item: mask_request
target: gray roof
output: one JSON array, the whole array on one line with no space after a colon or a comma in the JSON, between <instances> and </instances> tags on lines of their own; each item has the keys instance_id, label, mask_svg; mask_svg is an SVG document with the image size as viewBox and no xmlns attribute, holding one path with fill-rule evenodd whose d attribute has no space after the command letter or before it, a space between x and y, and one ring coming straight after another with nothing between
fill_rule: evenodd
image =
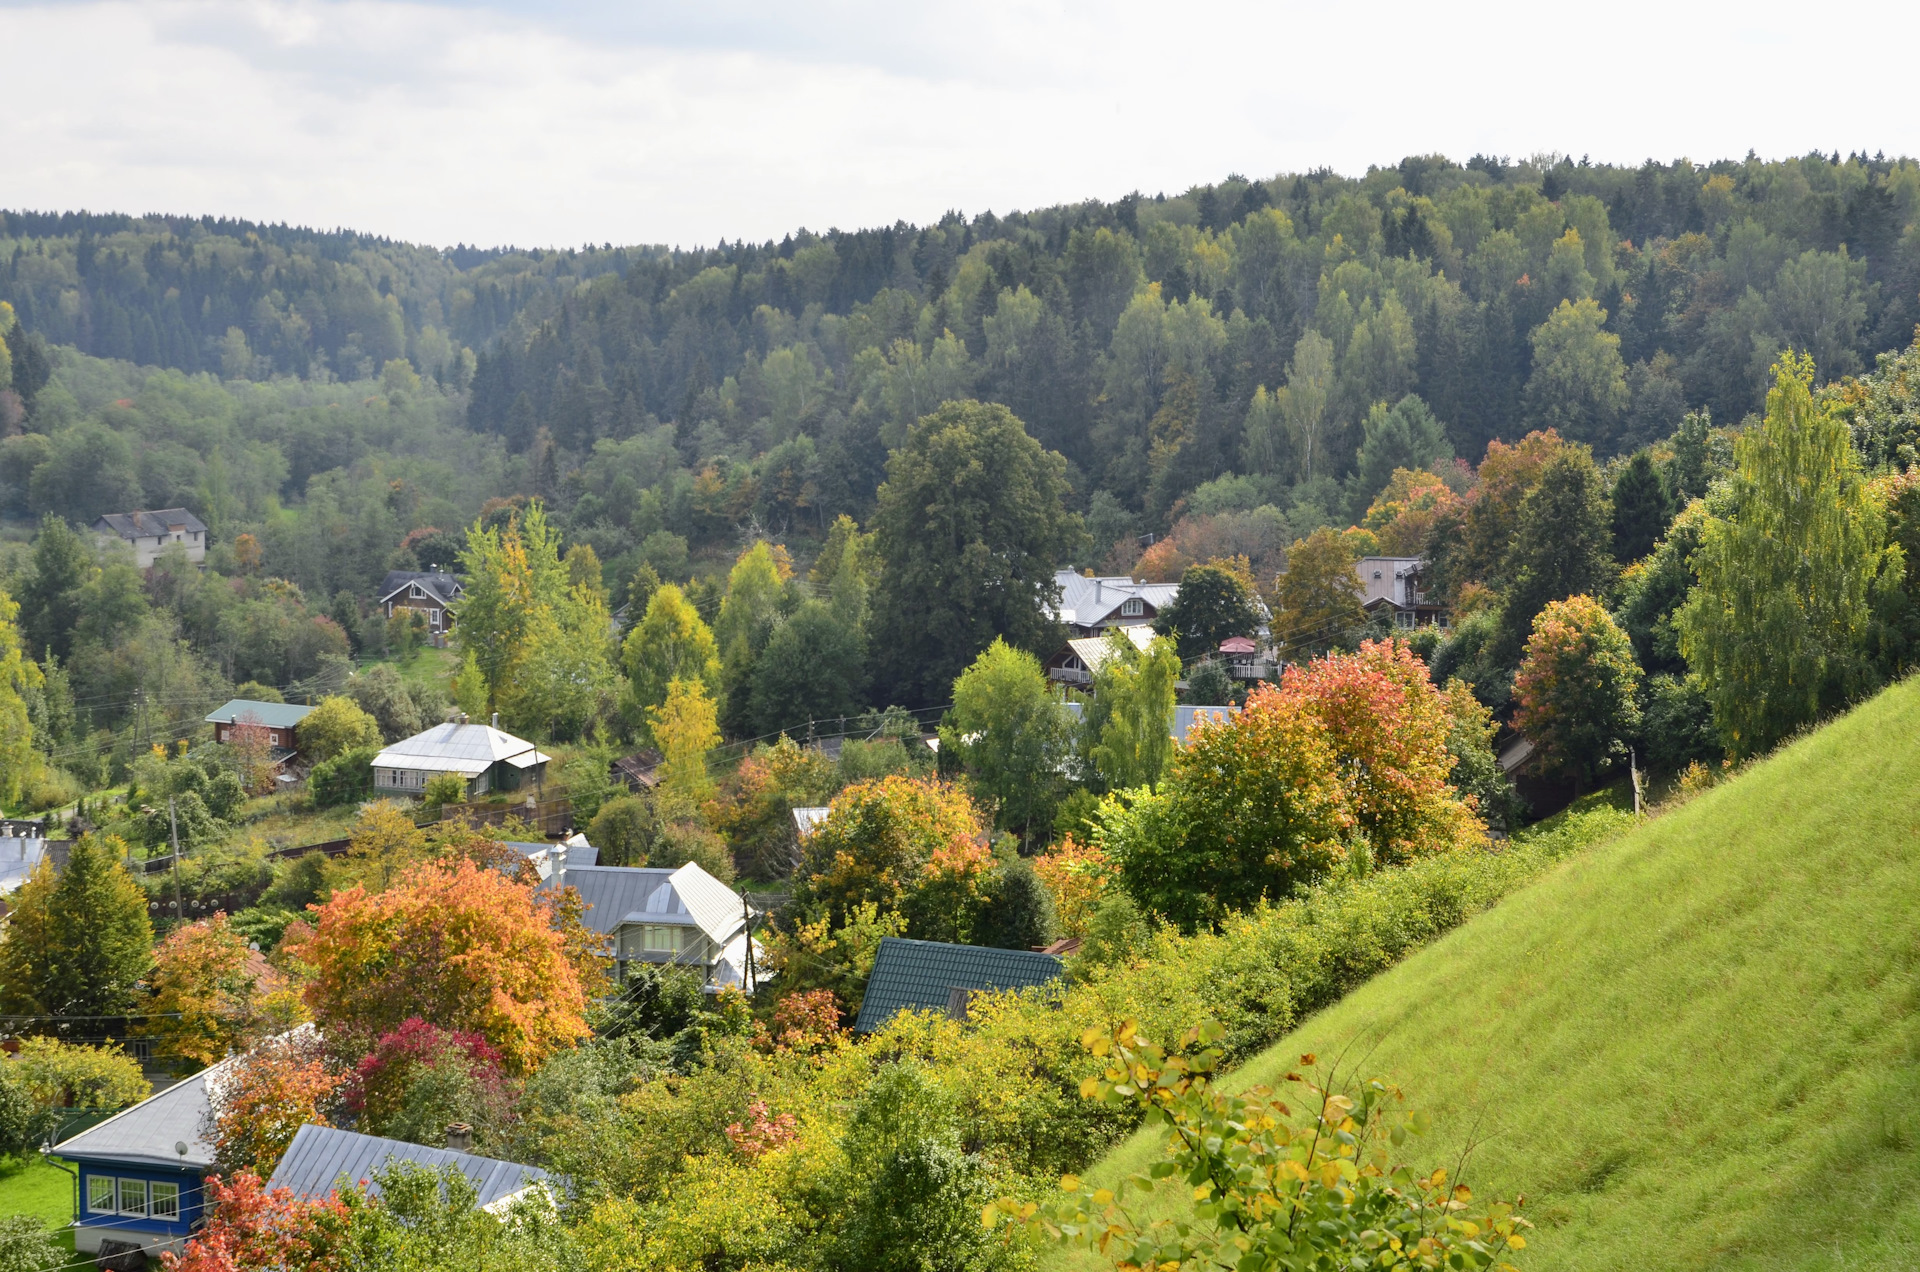
<instances>
[{"instance_id":1,"label":"gray roof","mask_svg":"<svg viewBox=\"0 0 1920 1272\"><path fill-rule=\"evenodd\" d=\"M93 528L99 530L103 526L125 540L149 536L156 537L180 531L205 532L208 527L184 507L151 511L136 511L128 513L104 514L93 523Z\"/></svg>"},{"instance_id":2,"label":"gray roof","mask_svg":"<svg viewBox=\"0 0 1920 1272\"><path fill-rule=\"evenodd\" d=\"M456 576L443 571L418 572L394 570L388 572L380 587L377 599L384 602L411 585L417 584L432 598L445 607L452 607L464 592L464 586Z\"/></svg>"},{"instance_id":3,"label":"gray roof","mask_svg":"<svg viewBox=\"0 0 1920 1272\"><path fill-rule=\"evenodd\" d=\"M311 1124L300 1127L268 1182L267 1189L288 1187L297 1199L323 1198L335 1190L343 1178L350 1189L393 1162L412 1162L434 1171L453 1165L473 1183L478 1193L476 1204L484 1207L505 1201L533 1185L555 1178L542 1169L441 1148L434 1148ZM378 1185L369 1185L369 1195L378 1195Z\"/></svg>"},{"instance_id":4,"label":"gray roof","mask_svg":"<svg viewBox=\"0 0 1920 1272\"><path fill-rule=\"evenodd\" d=\"M722 947L744 928L743 902L739 894L692 862L675 869L575 865L571 859L557 877L544 886L572 886L588 907L581 921L600 934L610 934L625 923L696 927Z\"/></svg>"},{"instance_id":5,"label":"gray roof","mask_svg":"<svg viewBox=\"0 0 1920 1272\"><path fill-rule=\"evenodd\" d=\"M1184 745L1196 719L1203 716L1215 721L1225 720L1238 713L1238 708L1227 706L1193 705L1178 705L1175 709L1175 716L1170 734L1176 742Z\"/></svg>"},{"instance_id":6,"label":"gray roof","mask_svg":"<svg viewBox=\"0 0 1920 1272\"><path fill-rule=\"evenodd\" d=\"M209 1108L208 1080L216 1081L233 1060L228 1060L182 1081L57 1145L54 1151L61 1157L104 1159L124 1162L205 1169L215 1164L215 1148L201 1137L201 1126ZM183 1157L174 1146L185 1142L188 1151Z\"/></svg>"},{"instance_id":7,"label":"gray roof","mask_svg":"<svg viewBox=\"0 0 1920 1272\"><path fill-rule=\"evenodd\" d=\"M1173 603L1178 594L1179 584L1138 583L1128 576L1103 576L1088 578L1073 570L1056 570L1055 579L1061 597L1055 617L1065 624L1092 627L1115 615L1128 599L1144 600L1149 614L1156 612Z\"/></svg>"},{"instance_id":8,"label":"gray roof","mask_svg":"<svg viewBox=\"0 0 1920 1272\"><path fill-rule=\"evenodd\" d=\"M47 840L42 836L20 836L0 835L0 895L12 892L27 881L45 854Z\"/></svg>"},{"instance_id":9,"label":"gray roof","mask_svg":"<svg viewBox=\"0 0 1920 1272\"><path fill-rule=\"evenodd\" d=\"M900 1011L910 1009L944 1011L949 1008L954 991L1004 990L1045 985L1061 975L1061 961L1049 954L886 937L881 941L854 1029L861 1033L879 1029Z\"/></svg>"},{"instance_id":10,"label":"gray roof","mask_svg":"<svg viewBox=\"0 0 1920 1272\"><path fill-rule=\"evenodd\" d=\"M483 772L497 762L505 762L522 769L551 759L530 743L487 725L443 723L390 745L373 758L372 767L416 771L455 772L470 776Z\"/></svg>"},{"instance_id":11,"label":"gray roof","mask_svg":"<svg viewBox=\"0 0 1920 1272\"><path fill-rule=\"evenodd\" d=\"M271 728L296 727L314 708L310 705L261 702L251 700L233 699L205 717L207 723L234 723L241 715L250 715L261 725Z\"/></svg>"}]
</instances>

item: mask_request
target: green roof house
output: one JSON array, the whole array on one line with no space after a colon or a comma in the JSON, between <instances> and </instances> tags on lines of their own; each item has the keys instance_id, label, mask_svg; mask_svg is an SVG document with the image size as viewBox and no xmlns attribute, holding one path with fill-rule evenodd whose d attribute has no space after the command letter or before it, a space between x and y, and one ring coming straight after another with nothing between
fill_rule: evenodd
<instances>
[{"instance_id":1,"label":"green roof house","mask_svg":"<svg viewBox=\"0 0 1920 1272\"><path fill-rule=\"evenodd\" d=\"M1062 962L1052 955L1024 950L1012 950L886 937L881 943L854 1028L856 1032L872 1032L884 1026L895 1015L906 1009L940 1011L965 1020L972 993L1044 986L1062 975Z\"/></svg>"}]
</instances>

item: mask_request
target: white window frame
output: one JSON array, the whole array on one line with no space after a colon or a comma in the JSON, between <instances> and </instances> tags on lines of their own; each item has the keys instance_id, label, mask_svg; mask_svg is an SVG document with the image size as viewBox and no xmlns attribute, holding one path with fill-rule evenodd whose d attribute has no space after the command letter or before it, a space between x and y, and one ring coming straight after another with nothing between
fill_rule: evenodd
<instances>
[{"instance_id":1,"label":"white window frame","mask_svg":"<svg viewBox=\"0 0 1920 1272\"><path fill-rule=\"evenodd\" d=\"M1142 615L1144 611L1144 604L1139 598L1125 600L1121 608L1121 612L1124 617L1136 617Z\"/></svg>"},{"instance_id":2,"label":"white window frame","mask_svg":"<svg viewBox=\"0 0 1920 1272\"><path fill-rule=\"evenodd\" d=\"M124 1216L145 1218L149 1216L147 1180L122 1177L118 1178L118 1213ZM138 1209L129 1208L128 1203L130 1186L137 1191Z\"/></svg>"},{"instance_id":3,"label":"white window frame","mask_svg":"<svg viewBox=\"0 0 1920 1272\"><path fill-rule=\"evenodd\" d=\"M181 1216L181 1186L177 1183L153 1181L149 1183L149 1217L158 1220L177 1222ZM162 1209L163 1203L169 1207L164 1214Z\"/></svg>"},{"instance_id":4,"label":"white window frame","mask_svg":"<svg viewBox=\"0 0 1920 1272\"><path fill-rule=\"evenodd\" d=\"M113 1176L89 1173L88 1180L87 1209L89 1213L98 1214L117 1214L117 1180Z\"/></svg>"}]
</instances>

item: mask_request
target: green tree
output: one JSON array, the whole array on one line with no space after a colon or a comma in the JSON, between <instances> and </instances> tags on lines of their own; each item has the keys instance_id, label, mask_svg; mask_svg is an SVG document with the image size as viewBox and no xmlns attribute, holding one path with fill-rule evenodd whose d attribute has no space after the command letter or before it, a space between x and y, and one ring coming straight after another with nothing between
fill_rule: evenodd
<instances>
[{"instance_id":1,"label":"green tree","mask_svg":"<svg viewBox=\"0 0 1920 1272\"><path fill-rule=\"evenodd\" d=\"M751 730L758 735L803 727L807 722L855 715L861 710L866 684L866 650L864 634L829 604L812 599L776 628L754 666L751 693Z\"/></svg>"},{"instance_id":2,"label":"green tree","mask_svg":"<svg viewBox=\"0 0 1920 1272\"><path fill-rule=\"evenodd\" d=\"M1514 687L1518 706L1514 725L1534 744L1547 771L1568 774L1582 790L1622 751L1637 732L1640 721L1638 699L1641 675L1629 638L1604 608L1590 596L1581 595L1548 604L1536 619Z\"/></svg>"},{"instance_id":3,"label":"green tree","mask_svg":"<svg viewBox=\"0 0 1920 1272\"><path fill-rule=\"evenodd\" d=\"M1143 651L1117 627L1106 634L1107 655L1094 673L1091 702L1084 708L1082 725L1083 747L1088 762L1109 790L1156 785L1173 751L1172 729L1181 664L1172 641L1158 636Z\"/></svg>"},{"instance_id":4,"label":"green tree","mask_svg":"<svg viewBox=\"0 0 1920 1272\"><path fill-rule=\"evenodd\" d=\"M1071 722L1061 703L1054 696L1037 658L997 638L954 682L953 706L940 726L941 746L966 768L976 796L996 808L996 825L1025 837L1049 825L1062 781L1060 772L1071 738Z\"/></svg>"},{"instance_id":5,"label":"green tree","mask_svg":"<svg viewBox=\"0 0 1920 1272\"><path fill-rule=\"evenodd\" d=\"M723 599L714 624L714 636L719 648L725 691L722 718L726 731L738 737L752 732L752 697L755 665L779 624L787 597L786 584L791 571L782 548L777 559L772 547L762 539L740 554L729 575L727 593Z\"/></svg>"},{"instance_id":6,"label":"green tree","mask_svg":"<svg viewBox=\"0 0 1920 1272\"><path fill-rule=\"evenodd\" d=\"M990 885L973 935L975 943L997 948L1023 950L1046 946L1054 940L1058 925L1052 896L1026 859L1015 859L1002 867Z\"/></svg>"},{"instance_id":7,"label":"green tree","mask_svg":"<svg viewBox=\"0 0 1920 1272\"><path fill-rule=\"evenodd\" d=\"M1631 564L1647 556L1665 533L1673 513L1665 487L1648 451L1635 452L1616 480L1612 492L1613 516L1613 557L1621 564Z\"/></svg>"},{"instance_id":8,"label":"green tree","mask_svg":"<svg viewBox=\"0 0 1920 1272\"><path fill-rule=\"evenodd\" d=\"M646 866L658 829L652 806L641 796L625 795L605 801L587 828L587 839L599 850L599 861L603 866Z\"/></svg>"},{"instance_id":9,"label":"green tree","mask_svg":"<svg viewBox=\"0 0 1920 1272\"><path fill-rule=\"evenodd\" d=\"M647 712L666 703L669 687L674 680L699 680L710 697L718 697L721 685L721 669L715 637L680 587L665 583L649 599L644 616L629 632L623 644L623 657L629 680L630 704L641 724L643 736L651 736Z\"/></svg>"},{"instance_id":10,"label":"green tree","mask_svg":"<svg viewBox=\"0 0 1920 1272\"><path fill-rule=\"evenodd\" d=\"M1521 501L1516 532L1507 557L1506 574L1513 581L1506 598L1503 622L1509 638L1506 648L1517 653L1537 614L1549 603L1572 595L1603 595L1610 591L1619 573L1612 557L1612 514L1601 477L1588 451L1581 446L1560 455L1547 465L1537 486Z\"/></svg>"},{"instance_id":11,"label":"green tree","mask_svg":"<svg viewBox=\"0 0 1920 1272\"><path fill-rule=\"evenodd\" d=\"M298 733L301 750L308 760L316 763L328 760L348 750L369 747L377 749L384 743L379 721L348 697L336 695L323 698L309 714L301 720Z\"/></svg>"},{"instance_id":12,"label":"green tree","mask_svg":"<svg viewBox=\"0 0 1920 1272\"><path fill-rule=\"evenodd\" d=\"M1534 354L1533 370L1525 391L1529 420L1535 428L1555 430L1570 439L1590 445L1605 445L1613 440L1618 423L1630 401L1618 336L1604 329L1608 313L1590 298L1576 301L1564 300L1531 335Z\"/></svg>"},{"instance_id":13,"label":"green tree","mask_svg":"<svg viewBox=\"0 0 1920 1272\"><path fill-rule=\"evenodd\" d=\"M1234 636L1249 636L1258 630L1262 617L1248 581L1236 570L1221 562L1190 565L1184 572L1176 599L1158 614L1153 625L1158 633L1176 640L1180 659L1189 660L1217 651L1221 641Z\"/></svg>"},{"instance_id":14,"label":"green tree","mask_svg":"<svg viewBox=\"0 0 1920 1272\"><path fill-rule=\"evenodd\" d=\"M1422 470L1454 457L1453 449L1446 437L1445 427L1418 395L1407 394L1390 408L1384 403L1375 403L1363 424L1363 441L1357 457L1357 470L1351 483L1357 509L1363 514L1367 506L1391 483L1396 469Z\"/></svg>"},{"instance_id":15,"label":"green tree","mask_svg":"<svg viewBox=\"0 0 1920 1272\"><path fill-rule=\"evenodd\" d=\"M1324 453L1324 442L1329 420L1329 406L1333 388L1334 344L1316 330L1309 329L1300 337L1288 368L1288 380L1282 395L1277 395L1280 414L1293 441L1294 454L1301 456L1301 476L1308 481L1314 476L1316 454L1320 456L1322 468L1328 467Z\"/></svg>"},{"instance_id":16,"label":"green tree","mask_svg":"<svg viewBox=\"0 0 1920 1272\"><path fill-rule=\"evenodd\" d=\"M1863 482L1848 427L1811 395L1812 360L1789 353L1777 364L1764 422L1736 441L1732 514L1708 518L1692 563L1700 579L1675 619L1682 653L1702 684L1729 752L1739 757L1761 753L1859 687L1860 647L1876 585L1898 582L1904 568L1900 551L1886 546L1884 518Z\"/></svg>"},{"instance_id":17,"label":"green tree","mask_svg":"<svg viewBox=\"0 0 1920 1272\"><path fill-rule=\"evenodd\" d=\"M74 844L65 867L56 874L49 858L13 896L5 937L0 943L0 1002L7 1011L33 1015L106 1016L123 1014L132 1007L139 982L151 966L152 935L145 894L121 865L126 846L115 837L86 836Z\"/></svg>"},{"instance_id":18,"label":"green tree","mask_svg":"<svg viewBox=\"0 0 1920 1272\"><path fill-rule=\"evenodd\" d=\"M872 641L879 680L893 687L888 695L910 706L940 702L955 678L997 635L1022 648L1038 650L1058 640L1059 629L1046 610L1058 598L1052 575L1058 563L1072 558L1084 538L1080 517L1066 509L1068 490L1064 458L1043 449L1003 406L969 401L948 403L914 424L904 447L891 455L873 521L876 549L882 565L875 589Z\"/></svg>"},{"instance_id":19,"label":"green tree","mask_svg":"<svg viewBox=\"0 0 1920 1272\"><path fill-rule=\"evenodd\" d=\"M571 581L559 554L559 532L548 522L543 506L536 499L522 513L512 512L504 526L490 526L478 519L469 530L461 561L467 584L454 637L463 651L472 653L493 697L499 696L525 654L525 646L543 607L565 608Z\"/></svg>"},{"instance_id":20,"label":"green tree","mask_svg":"<svg viewBox=\"0 0 1920 1272\"><path fill-rule=\"evenodd\" d=\"M0 589L0 808L18 803L25 783L41 769L42 761L35 749L28 700L37 696L44 680L38 666L23 656L14 622L20 607Z\"/></svg>"},{"instance_id":21,"label":"green tree","mask_svg":"<svg viewBox=\"0 0 1920 1272\"><path fill-rule=\"evenodd\" d=\"M30 566L17 591L25 615L22 626L28 650L37 658L50 649L63 660L71 656L73 638L78 623L80 590L96 568L91 545L58 516L46 514L34 543Z\"/></svg>"}]
</instances>

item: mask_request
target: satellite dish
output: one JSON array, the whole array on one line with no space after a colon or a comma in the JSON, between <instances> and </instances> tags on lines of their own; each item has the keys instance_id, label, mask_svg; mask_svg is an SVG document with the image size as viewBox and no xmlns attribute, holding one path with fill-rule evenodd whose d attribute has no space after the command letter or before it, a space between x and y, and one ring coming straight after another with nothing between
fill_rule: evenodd
<instances>
[{"instance_id":1,"label":"satellite dish","mask_svg":"<svg viewBox=\"0 0 1920 1272\"><path fill-rule=\"evenodd\" d=\"M187 1155L188 1149L188 1144L184 1141L176 1141L175 1148L176 1153L183 1158Z\"/></svg>"}]
</instances>

